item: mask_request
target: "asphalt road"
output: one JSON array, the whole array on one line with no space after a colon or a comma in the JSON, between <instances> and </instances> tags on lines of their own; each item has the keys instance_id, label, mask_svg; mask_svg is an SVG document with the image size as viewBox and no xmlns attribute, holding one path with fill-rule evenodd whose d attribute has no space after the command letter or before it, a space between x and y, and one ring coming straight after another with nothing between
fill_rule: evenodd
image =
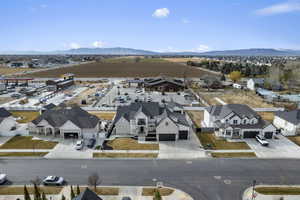
<instances>
[{"instance_id":1,"label":"asphalt road","mask_svg":"<svg viewBox=\"0 0 300 200\"><path fill-rule=\"evenodd\" d=\"M26 184L36 176L43 177L46 175L57 175L62 176L71 184L87 184L87 177L93 172L98 172L102 180L102 185L155 185L155 181L161 181L166 185L178 188L190 194L196 200L240 200L244 190L251 185L253 180L257 180L258 184L300 184L300 160L283 160L241 159L205 159L188 161L186 160L27 160L29 159L22 160L0 160L0 173L7 173L10 180L15 184Z\"/></svg>"}]
</instances>

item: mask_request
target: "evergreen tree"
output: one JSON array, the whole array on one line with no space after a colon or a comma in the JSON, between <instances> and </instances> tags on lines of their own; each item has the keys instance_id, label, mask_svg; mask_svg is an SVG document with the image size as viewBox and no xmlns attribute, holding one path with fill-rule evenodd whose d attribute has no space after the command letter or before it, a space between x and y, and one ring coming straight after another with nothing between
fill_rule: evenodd
<instances>
[{"instance_id":1,"label":"evergreen tree","mask_svg":"<svg viewBox=\"0 0 300 200\"><path fill-rule=\"evenodd\" d=\"M41 195L38 188L36 184L34 184L34 200L41 200Z\"/></svg>"},{"instance_id":2,"label":"evergreen tree","mask_svg":"<svg viewBox=\"0 0 300 200\"><path fill-rule=\"evenodd\" d=\"M63 195L62 194L61 200L66 200L65 196Z\"/></svg>"},{"instance_id":3,"label":"evergreen tree","mask_svg":"<svg viewBox=\"0 0 300 200\"><path fill-rule=\"evenodd\" d=\"M75 195L72 185L70 186L71 188L70 187L71 192L70 190L70 195L71 199L74 199L75 197Z\"/></svg>"},{"instance_id":4,"label":"evergreen tree","mask_svg":"<svg viewBox=\"0 0 300 200\"><path fill-rule=\"evenodd\" d=\"M27 189L26 185L24 185L24 200L31 200L31 198Z\"/></svg>"},{"instance_id":5,"label":"evergreen tree","mask_svg":"<svg viewBox=\"0 0 300 200\"><path fill-rule=\"evenodd\" d=\"M77 185L76 192L77 197L79 194L80 196L80 190L79 185Z\"/></svg>"},{"instance_id":6,"label":"evergreen tree","mask_svg":"<svg viewBox=\"0 0 300 200\"><path fill-rule=\"evenodd\" d=\"M154 196L153 200L162 200L161 194L160 194L159 190L156 190L154 194Z\"/></svg>"}]
</instances>

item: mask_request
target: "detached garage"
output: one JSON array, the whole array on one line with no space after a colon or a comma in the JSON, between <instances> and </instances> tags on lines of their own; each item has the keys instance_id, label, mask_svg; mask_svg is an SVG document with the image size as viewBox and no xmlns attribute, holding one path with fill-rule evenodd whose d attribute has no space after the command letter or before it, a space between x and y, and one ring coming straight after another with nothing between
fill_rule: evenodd
<instances>
[{"instance_id":1,"label":"detached garage","mask_svg":"<svg viewBox=\"0 0 300 200\"><path fill-rule=\"evenodd\" d=\"M257 134L258 136L259 132L260 131L244 131L243 134L243 138L255 138Z\"/></svg>"},{"instance_id":2,"label":"detached garage","mask_svg":"<svg viewBox=\"0 0 300 200\"><path fill-rule=\"evenodd\" d=\"M159 134L159 141L175 141L176 139L176 134Z\"/></svg>"}]
</instances>

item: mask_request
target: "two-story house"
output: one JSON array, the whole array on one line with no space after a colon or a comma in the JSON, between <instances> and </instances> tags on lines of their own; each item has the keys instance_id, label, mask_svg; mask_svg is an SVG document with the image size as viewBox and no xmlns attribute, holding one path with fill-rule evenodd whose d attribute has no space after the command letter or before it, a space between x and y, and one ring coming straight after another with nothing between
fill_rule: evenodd
<instances>
[{"instance_id":1,"label":"two-story house","mask_svg":"<svg viewBox=\"0 0 300 200\"><path fill-rule=\"evenodd\" d=\"M258 134L265 137L265 138L269 139L273 138L276 131L276 127L272 124L262 119L261 116L256 113L253 109L246 105L240 104L229 104L225 105L217 105L211 106L205 109L204 114L204 119L202 123L203 127L213 127L215 130L215 135L218 137L234 139L253 138Z\"/></svg>"},{"instance_id":2,"label":"two-story house","mask_svg":"<svg viewBox=\"0 0 300 200\"><path fill-rule=\"evenodd\" d=\"M174 112L174 107L170 108L166 105L161 105L156 102L139 102L124 106L118 106L117 113L113 121L114 128L112 134L118 137L136 137L140 140L153 141L173 141L181 139L188 139L190 132L190 125L187 120L186 115L183 111L179 112L177 106Z\"/></svg>"}]
</instances>

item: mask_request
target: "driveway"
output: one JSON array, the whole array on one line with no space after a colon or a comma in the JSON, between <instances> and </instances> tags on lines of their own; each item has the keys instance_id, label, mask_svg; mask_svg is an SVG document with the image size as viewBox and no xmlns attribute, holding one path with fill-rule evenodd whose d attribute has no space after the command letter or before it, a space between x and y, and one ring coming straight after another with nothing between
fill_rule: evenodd
<instances>
[{"instance_id":1,"label":"driveway","mask_svg":"<svg viewBox=\"0 0 300 200\"><path fill-rule=\"evenodd\" d=\"M278 139L266 140L270 143L268 147L264 147L259 144L255 139L245 139L245 142L248 144L258 157L263 158L300 158L300 147L285 137L281 135L277 135Z\"/></svg>"},{"instance_id":2,"label":"driveway","mask_svg":"<svg viewBox=\"0 0 300 200\"><path fill-rule=\"evenodd\" d=\"M196 135L192 132L191 136L189 140L183 140L164 142L159 142L159 153L158 158L161 159L193 159L206 157L204 150L200 148L200 143Z\"/></svg>"}]
</instances>

